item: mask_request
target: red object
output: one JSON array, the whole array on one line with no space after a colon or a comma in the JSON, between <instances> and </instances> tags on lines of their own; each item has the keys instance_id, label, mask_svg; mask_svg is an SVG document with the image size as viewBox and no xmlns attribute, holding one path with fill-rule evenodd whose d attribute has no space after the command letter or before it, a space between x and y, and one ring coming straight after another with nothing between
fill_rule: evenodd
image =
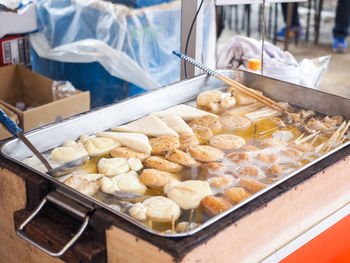
<instances>
[{"instance_id":1,"label":"red object","mask_svg":"<svg viewBox=\"0 0 350 263\"><path fill-rule=\"evenodd\" d=\"M311 262L324 263L350 263L350 214L326 230L319 235L314 238L294 252L281 261L281 263L307 263Z\"/></svg>"},{"instance_id":2,"label":"red object","mask_svg":"<svg viewBox=\"0 0 350 263\"><path fill-rule=\"evenodd\" d=\"M11 64L19 64L25 67L26 67L30 66L29 43L28 37L25 35L11 35L13 36L8 36L1 39L0 40L0 66L3 66Z\"/></svg>"}]
</instances>

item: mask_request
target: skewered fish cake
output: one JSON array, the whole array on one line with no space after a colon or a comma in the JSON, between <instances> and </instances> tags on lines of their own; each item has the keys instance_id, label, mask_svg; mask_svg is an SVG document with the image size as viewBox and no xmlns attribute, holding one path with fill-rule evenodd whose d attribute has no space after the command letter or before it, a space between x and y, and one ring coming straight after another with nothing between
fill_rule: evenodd
<instances>
[{"instance_id":1,"label":"skewered fish cake","mask_svg":"<svg viewBox=\"0 0 350 263\"><path fill-rule=\"evenodd\" d=\"M251 194L247 192L244 188L238 187L233 187L224 191L224 194L225 198L233 204L237 204L242 201L251 196Z\"/></svg>"},{"instance_id":2,"label":"skewered fish cake","mask_svg":"<svg viewBox=\"0 0 350 263\"><path fill-rule=\"evenodd\" d=\"M223 189L228 187L229 186L234 184L235 183L235 179L231 176L227 175L223 176L219 176L210 178L208 181L211 187L214 187L219 189Z\"/></svg>"},{"instance_id":3,"label":"skewered fish cake","mask_svg":"<svg viewBox=\"0 0 350 263\"><path fill-rule=\"evenodd\" d=\"M314 149L314 147L308 143L303 142L305 143L291 143L287 145L298 150L302 152L312 152Z\"/></svg>"},{"instance_id":4,"label":"skewered fish cake","mask_svg":"<svg viewBox=\"0 0 350 263\"><path fill-rule=\"evenodd\" d=\"M285 169L284 167L278 164L274 164L268 168L267 171L272 175L277 176L282 175Z\"/></svg>"},{"instance_id":5,"label":"skewered fish cake","mask_svg":"<svg viewBox=\"0 0 350 263\"><path fill-rule=\"evenodd\" d=\"M265 178L265 175L263 171L257 167L252 166L249 166L245 167L239 167L237 171L237 175L240 177L251 178L258 180Z\"/></svg>"},{"instance_id":6,"label":"skewered fish cake","mask_svg":"<svg viewBox=\"0 0 350 263\"><path fill-rule=\"evenodd\" d=\"M214 136L214 135L211 129L207 127L198 125L194 125L193 127L192 125L192 129L194 133L198 138L201 141L206 141L210 139L210 138Z\"/></svg>"},{"instance_id":7,"label":"skewered fish cake","mask_svg":"<svg viewBox=\"0 0 350 263\"><path fill-rule=\"evenodd\" d=\"M280 146L284 146L285 144L286 143L282 141L277 139L271 138L266 138L260 141L260 145L265 148L270 147Z\"/></svg>"},{"instance_id":8,"label":"skewered fish cake","mask_svg":"<svg viewBox=\"0 0 350 263\"><path fill-rule=\"evenodd\" d=\"M92 196L93 195L100 189L100 179L101 179L103 175L101 174L91 174L77 173L73 173L69 178L64 181L64 185L65 184L82 193L88 195Z\"/></svg>"},{"instance_id":9,"label":"skewered fish cake","mask_svg":"<svg viewBox=\"0 0 350 263\"><path fill-rule=\"evenodd\" d=\"M242 137L230 134L221 134L213 137L209 140L209 144L214 147L221 150L232 150L237 149L245 145L246 142L245 141Z\"/></svg>"},{"instance_id":10,"label":"skewered fish cake","mask_svg":"<svg viewBox=\"0 0 350 263\"><path fill-rule=\"evenodd\" d=\"M111 178L109 177L103 177L101 181L101 190L104 192L108 193L112 193L115 191L121 191L135 193L144 194L147 189L145 185L141 183L139 178L136 172L134 171L130 171L130 172L122 174L120 174Z\"/></svg>"},{"instance_id":11,"label":"skewered fish cake","mask_svg":"<svg viewBox=\"0 0 350 263\"><path fill-rule=\"evenodd\" d=\"M85 140L84 146L90 157L91 156L99 156L107 153L113 149L120 146L120 143L114 140L109 138L105 138L101 137L102 138L91 138L86 141Z\"/></svg>"},{"instance_id":12,"label":"skewered fish cake","mask_svg":"<svg viewBox=\"0 0 350 263\"><path fill-rule=\"evenodd\" d=\"M220 160L224 157L225 153L222 151L213 147L204 145L197 145L190 148L189 149L189 153L197 160L203 162L215 162Z\"/></svg>"},{"instance_id":13,"label":"skewered fish cake","mask_svg":"<svg viewBox=\"0 0 350 263\"><path fill-rule=\"evenodd\" d=\"M277 160L277 155L275 154L259 153L257 155L257 159L262 162L264 163L268 163L271 164L276 162Z\"/></svg>"},{"instance_id":14,"label":"skewered fish cake","mask_svg":"<svg viewBox=\"0 0 350 263\"><path fill-rule=\"evenodd\" d=\"M51 156L55 162L68 162L79 158L88 155L88 153L85 149L83 145L84 144L73 142L75 141L69 141L69 142L65 144L65 146L58 147L53 150L52 149Z\"/></svg>"},{"instance_id":15,"label":"skewered fish cake","mask_svg":"<svg viewBox=\"0 0 350 263\"><path fill-rule=\"evenodd\" d=\"M183 168L182 166L176 163L172 162L169 161L163 158L156 156L149 156L144 162L144 163L146 167L156 169L167 172L180 172Z\"/></svg>"},{"instance_id":16,"label":"skewered fish cake","mask_svg":"<svg viewBox=\"0 0 350 263\"><path fill-rule=\"evenodd\" d=\"M158 189L163 188L166 184L174 181L178 181L178 177L174 174L167 172L155 169L144 169L141 174L140 177L141 182L147 186L151 188Z\"/></svg>"},{"instance_id":17,"label":"skewered fish cake","mask_svg":"<svg viewBox=\"0 0 350 263\"><path fill-rule=\"evenodd\" d=\"M144 161L148 156L149 158L149 154L137 151L128 147L118 147L110 151L110 156L113 157L119 157L128 159L131 158L136 158L142 160L140 161Z\"/></svg>"},{"instance_id":18,"label":"skewered fish cake","mask_svg":"<svg viewBox=\"0 0 350 263\"><path fill-rule=\"evenodd\" d=\"M241 152L252 152L261 150L261 149L255 146L251 145L246 145L238 149L237 150Z\"/></svg>"},{"instance_id":19,"label":"skewered fish cake","mask_svg":"<svg viewBox=\"0 0 350 263\"><path fill-rule=\"evenodd\" d=\"M249 192L254 193L255 193L267 187L267 185L255 180L246 178L241 178L239 182L239 185L243 187L249 191Z\"/></svg>"},{"instance_id":20,"label":"skewered fish cake","mask_svg":"<svg viewBox=\"0 0 350 263\"><path fill-rule=\"evenodd\" d=\"M164 188L164 192L167 194L168 198L174 201L183 209L193 209L198 207L202 199L206 196L212 194L210 187L208 182L204 181L196 180L190 180L171 184Z\"/></svg>"},{"instance_id":21,"label":"skewered fish cake","mask_svg":"<svg viewBox=\"0 0 350 263\"><path fill-rule=\"evenodd\" d=\"M168 198L161 196L155 196L147 199L141 203L137 203L132 206L129 210L129 214L133 217L138 220L144 220L149 219L155 222L169 222L177 220L179 217L181 212L179 206L173 201Z\"/></svg>"},{"instance_id":22,"label":"skewered fish cake","mask_svg":"<svg viewBox=\"0 0 350 263\"><path fill-rule=\"evenodd\" d=\"M198 162L193 158L184 152L180 150L176 149L171 149L164 157L170 161L177 163L184 166L191 167L196 167L200 165L200 163Z\"/></svg>"},{"instance_id":23,"label":"skewered fish cake","mask_svg":"<svg viewBox=\"0 0 350 263\"><path fill-rule=\"evenodd\" d=\"M153 138L150 139L150 144L152 148L152 154L159 155L164 155L171 149L175 148L179 148L180 145L178 137L170 135L163 135L165 136L160 136Z\"/></svg>"},{"instance_id":24,"label":"skewered fish cake","mask_svg":"<svg viewBox=\"0 0 350 263\"><path fill-rule=\"evenodd\" d=\"M124 158L101 158L98 163L97 166L99 173L103 174L107 176L113 176L124 173L128 172L130 169L129 165L127 164L127 160Z\"/></svg>"},{"instance_id":25,"label":"skewered fish cake","mask_svg":"<svg viewBox=\"0 0 350 263\"><path fill-rule=\"evenodd\" d=\"M179 139L180 145L179 149L183 151L187 151L188 149L189 148L195 145L197 145L199 144L199 140L197 138L194 134L182 133L180 134L179 135Z\"/></svg>"},{"instance_id":26,"label":"skewered fish cake","mask_svg":"<svg viewBox=\"0 0 350 263\"><path fill-rule=\"evenodd\" d=\"M241 116L224 116L220 118L220 123L221 121L222 127L226 130L230 130L230 131L238 129L248 128L251 124L250 120L245 117Z\"/></svg>"},{"instance_id":27,"label":"skewered fish cake","mask_svg":"<svg viewBox=\"0 0 350 263\"><path fill-rule=\"evenodd\" d=\"M214 216L219 214L226 210L227 210L232 207L232 205L224 199L220 197L212 196L214 195L208 195L201 200L201 205L206 212L211 215Z\"/></svg>"},{"instance_id":28,"label":"skewered fish cake","mask_svg":"<svg viewBox=\"0 0 350 263\"><path fill-rule=\"evenodd\" d=\"M193 120L188 123L189 126L192 127L195 125L204 126L209 128L214 131L220 131L222 128L219 118L214 117L210 115L207 115L202 117L193 119Z\"/></svg>"},{"instance_id":29,"label":"skewered fish cake","mask_svg":"<svg viewBox=\"0 0 350 263\"><path fill-rule=\"evenodd\" d=\"M213 175L219 175L219 176L223 175L227 168L223 163L215 162L211 163L208 163L202 164L200 174L201 177L208 178L208 176Z\"/></svg>"},{"instance_id":30,"label":"skewered fish cake","mask_svg":"<svg viewBox=\"0 0 350 263\"><path fill-rule=\"evenodd\" d=\"M231 161L235 163L248 162L252 161L251 160L251 157L245 152L233 152L229 154L226 157Z\"/></svg>"},{"instance_id":31,"label":"skewered fish cake","mask_svg":"<svg viewBox=\"0 0 350 263\"><path fill-rule=\"evenodd\" d=\"M300 158L302 154L301 153L301 152L293 148L288 148L286 149L282 149L281 152L286 156L292 159L296 159Z\"/></svg>"}]
</instances>

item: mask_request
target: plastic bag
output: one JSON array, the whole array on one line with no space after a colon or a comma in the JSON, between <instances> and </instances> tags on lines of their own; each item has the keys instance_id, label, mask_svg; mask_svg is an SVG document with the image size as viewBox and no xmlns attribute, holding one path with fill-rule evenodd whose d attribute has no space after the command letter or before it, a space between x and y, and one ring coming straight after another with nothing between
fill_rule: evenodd
<instances>
[{"instance_id":1,"label":"plastic bag","mask_svg":"<svg viewBox=\"0 0 350 263\"><path fill-rule=\"evenodd\" d=\"M282 50L278 47L268 42L265 42L264 47L264 68L263 75L267 76L288 82L312 88L318 88L322 79L327 72L330 56L327 56L314 59L305 59L298 63L291 53ZM236 68L243 66L247 69L248 60L251 58L261 58L261 42L251 38L240 36L235 36L221 51L217 60L217 68L233 67Z\"/></svg>"},{"instance_id":2,"label":"plastic bag","mask_svg":"<svg viewBox=\"0 0 350 263\"><path fill-rule=\"evenodd\" d=\"M76 92L76 90L72 84L68 81L54 81L52 85L52 91L53 101L54 101L67 97L74 95Z\"/></svg>"},{"instance_id":3,"label":"plastic bag","mask_svg":"<svg viewBox=\"0 0 350 263\"><path fill-rule=\"evenodd\" d=\"M80 63L98 62L113 76L127 81L147 90L151 90L178 80L180 75L180 60L170 52L180 49L180 1L139 9L131 9L124 6L97 0L63 0L59 1L51 0L34 0L37 7L38 19L40 33L33 34L30 39L32 46L39 57L61 62ZM208 36L215 35L215 24L214 20L215 8L213 4L208 2L204 9L206 18L204 22L204 64L215 57L215 38Z\"/></svg>"}]
</instances>

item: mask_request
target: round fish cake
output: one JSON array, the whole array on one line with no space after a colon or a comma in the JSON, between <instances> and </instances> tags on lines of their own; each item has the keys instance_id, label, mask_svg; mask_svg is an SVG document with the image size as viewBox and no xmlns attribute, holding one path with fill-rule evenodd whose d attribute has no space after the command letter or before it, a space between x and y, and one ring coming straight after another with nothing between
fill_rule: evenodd
<instances>
[{"instance_id":1,"label":"round fish cake","mask_svg":"<svg viewBox=\"0 0 350 263\"><path fill-rule=\"evenodd\" d=\"M164 136L160 136L153 138L150 139L150 144L152 148L152 149L151 153L157 155L164 155L171 149L176 148L174 149L179 148L180 145L178 137L177 137L173 135L162 135Z\"/></svg>"},{"instance_id":2,"label":"round fish cake","mask_svg":"<svg viewBox=\"0 0 350 263\"><path fill-rule=\"evenodd\" d=\"M53 150L52 149L51 156L55 162L68 162L79 158L88 155L88 153L85 149L83 145L83 144L70 141L67 143L63 145L65 146L58 147Z\"/></svg>"},{"instance_id":3,"label":"round fish cake","mask_svg":"<svg viewBox=\"0 0 350 263\"><path fill-rule=\"evenodd\" d=\"M165 156L165 158L172 162L174 162L187 167L196 167L200 165L200 163L198 162L186 153L180 150L176 149L171 149Z\"/></svg>"},{"instance_id":4,"label":"round fish cake","mask_svg":"<svg viewBox=\"0 0 350 263\"><path fill-rule=\"evenodd\" d=\"M117 147L110 152L110 156L114 158L115 157L119 157L127 159L134 158L140 159L142 161L146 159L149 155L149 154L137 151L128 147Z\"/></svg>"},{"instance_id":5,"label":"round fish cake","mask_svg":"<svg viewBox=\"0 0 350 263\"><path fill-rule=\"evenodd\" d=\"M194 146L189 149L189 153L197 160L203 162L216 162L220 160L224 157L225 153L222 151L213 147L204 145L196 145L198 146Z\"/></svg>"},{"instance_id":6,"label":"round fish cake","mask_svg":"<svg viewBox=\"0 0 350 263\"><path fill-rule=\"evenodd\" d=\"M194 133L198 138L199 140L203 142L203 141L207 141L212 137L214 136L213 131L209 128L205 126L195 125L191 127Z\"/></svg>"},{"instance_id":7,"label":"round fish cake","mask_svg":"<svg viewBox=\"0 0 350 263\"><path fill-rule=\"evenodd\" d=\"M221 101L221 98L223 94L224 93L218 90L208 90L198 94L196 102L197 106L207 108L212 103L217 103Z\"/></svg>"},{"instance_id":8,"label":"round fish cake","mask_svg":"<svg viewBox=\"0 0 350 263\"><path fill-rule=\"evenodd\" d=\"M103 174L107 176L113 176L124 173L128 172L130 169L129 165L127 164L127 160L124 158L101 158L98 162L97 166L99 173Z\"/></svg>"},{"instance_id":9,"label":"round fish cake","mask_svg":"<svg viewBox=\"0 0 350 263\"><path fill-rule=\"evenodd\" d=\"M267 185L256 180L252 179L245 178L241 178L239 182L239 185L243 187L249 191L249 192L254 193L255 193L267 187Z\"/></svg>"},{"instance_id":10,"label":"round fish cake","mask_svg":"<svg viewBox=\"0 0 350 263\"><path fill-rule=\"evenodd\" d=\"M222 127L226 130L233 130L247 128L251 125L251 123L249 119L245 117L239 116L224 116L220 118L220 123L221 121Z\"/></svg>"},{"instance_id":11,"label":"round fish cake","mask_svg":"<svg viewBox=\"0 0 350 263\"><path fill-rule=\"evenodd\" d=\"M267 169L268 173L269 173L274 176L279 176L283 174L285 169L284 167L278 164L274 164Z\"/></svg>"},{"instance_id":12,"label":"round fish cake","mask_svg":"<svg viewBox=\"0 0 350 263\"><path fill-rule=\"evenodd\" d=\"M246 177L255 179L259 180L265 178L265 175L263 171L257 167L252 166L248 166L246 167L239 167L237 171L237 175L240 177Z\"/></svg>"},{"instance_id":13,"label":"round fish cake","mask_svg":"<svg viewBox=\"0 0 350 263\"><path fill-rule=\"evenodd\" d=\"M166 193L169 198L174 201L183 209L196 209L200 204L200 202L205 196L213 194L212 193L208 182L204 181L196 180L189 180L187 181L181 182L173 184L167 189Z\"/></svg>"},{"instance_id":14,"label":"round fish cake","mask_svg":"<svg viewBox=\"0 0 350 263\"><path fill-rule=\"evenodd\" d=\"M155 196L147 199L141 203L137 203L132 206L129 210L129 214L133 217L138 220L144 220L149 219L155 222L169 222L174 221L178 219L181 213L180 208L176 203L168 198L161 196Z\"/></svg>"},{"instance_id":15,"label":"round fish cake","mask_svg":"<svg viewBox=\"0 0 350 263\"><path fill-rule=\"evenodd\" d=\"M232 205L224 199L220 197L216 197L212 195L208 195L201 200L201 205L206 212L211 215L214 216L219 214L226 210L227 210L232 207Z\"/></svg>"},{"instance_id":16,"label":"round fish cake","mask_svg":"<svg viewBox=\"0 0 350 263\"><path fill-rule=\"evenodd\" d=\"M220 122L219 118L209 115L205 115L205 116L194 119L187 124L191 127L195 125L204 126L209 128L213 130L214 131L220 131L222 128L221 122Z\"/></svg>"},{"instance_id":17,"label":"round fish cake","mask_svg":"<svg viewBox=\"0 0 350 263\"><path fill-rule=\"evenodd\" d=\"M149 156L144 162L145 166L149 168L157 169L162 171L171 172L180 172L183 168L182 166L176 163L172 162L169 161L163 158L156 156Z\"/></svg>"},{"instance_id":18,"label":"round fish cake","mask_svg":"<svg viewBox=\"0 0 350 263\"><path fill-rule=\"evenodd\" d=\"M268 138L264 139L260 141L260 145L265 148L272 147L284 146L285 144L286 143L282 141L277 139L271 138Z\"/></svg>"},{"instance_id":19,"label":"round fish cake","mask_svg":"<svg viewBox=\"0 0 350 263\"><path fill-rule=\"evenodd\" d=\"M215 176L219 175L219 176L223 175L227 168L223 163L217 162L213 162L211 163L206 163L201 166L200 176L204 178L205 181L209 176Z\"/></svg>"},{"instance_id":20,"label":"round fish cake","mask_svg":"<svg viewBox=\"0 0 350 263\"><path fill-rule=\"evenodd\" d=\"M241 152L250 152L257 151L261 150L261 149L255 146L251 145L246 145L238 149L237 150Z\"/></svg>"},{"instance_id":21,"label":"round fish cake","mask_svg":"<svg viewBox=\"0 0 350 263\"><path fill-rule=\"evenodd\" d=\"M237 204L252 195L243 188L239 187L233 187L224 191L224 194L225 198L233 204Z\"/></svg>"},{"instance_id":22,"label":"round fish cake","mask_svg":"<svg viewBox=\"0 0 350 263\"><path fill-rule=\"evenodd\" d=\"M118 175L113 177L112 179L118 186L121 192L122 191L134 193L144 194L147 189L145 185L141 183L138 174L134 171L130 171L130 172Z\"/></svg>"},{"instance_id":23,"label":"round fish cake","mask_svg":"<svg viewBox=\"0 0 350 263\"><path fill-rule=\"evenodd\" d=\"M209 140L209 144L214 147L221 150L232 150L237 149L245 145L246 143L246 141L242 137L234 135L228 134L221 134L213 137Z\"/></svg>"},{"instance_id":24,"label":"round fish cake","mask_svg":"<svg viewBox=\"0 0 350 263\"><path fill-rule=\"evenodd\" d=\"M224 176L219 176L210 178L208 181L211 187L216 187L214 188L222 189L226 188L231 185L232 185L236 182L234 178L232 176L226 175Z\"/></svg>"},{"instance_id":25,"label":"round fish cake","mask_svg":"<svg viewBox=\"0 0 350 263\"><path fill-rule=\"evenodd\" d=\"M272 164L276 162L278 157L277 156L276 154L270 154L262 153L258 153L257 155L257 159L262 162L265 163Z\"/></svg>"},{"instance_id":26,"label":"round fish cake","mask_svg":"<svg viewBox=\"0 0 350 263\"><path fill-rule=\"evenodd\" d=\"M154 169L144 169L141 174L140 177L140 182L151 188L157 189L161 189L162 188L167 184L171 182L176 181L178 180L177 176L171 173Z\"/></svg>"},{"instance_id":27,"label":"round fish cake","mask_svg":"<svg viewBox=\"0 0 350 263\"><path fill-rule=\"evenodd\" d=\"M198 145L199 143L199 141L195 135L187 133L182 133L178 135L180 136L179 137L180 147L179 149L183 151L187 151L188 149L189 148L195 145Z\"/></svg>"}]
</instances>

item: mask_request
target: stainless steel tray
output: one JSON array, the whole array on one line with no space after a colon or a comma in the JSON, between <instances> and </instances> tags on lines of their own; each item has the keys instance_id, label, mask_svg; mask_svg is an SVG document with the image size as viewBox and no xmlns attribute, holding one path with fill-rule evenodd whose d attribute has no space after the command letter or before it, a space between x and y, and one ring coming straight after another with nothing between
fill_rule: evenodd
<instances>
[{"instance_id":1,"label":"stainless steel tray","mask_svg":"<svg viewBox=\"0 0 350 263\"><path fill-rule=\"evenodd\" d=\"M82 134L90 135L98 131L103 131L115 126L137 119L151 113L182 103L190 103L201 91L218 88L225 86L222 82L212 77L202 75L192 79L175 83L157 90L125 100L121 102L80 115L26 134L27 138L43 153L58 146L69 140L75 140ZM246 86L263 91L265 95L279 101L285 101L294 105L331 115L343 115L346 119L350 119L350 100L345 98L273 79L256 74L242 71L222 70L219 73L237 80ZM2 146L1 153L4 157L24 166L49 180L51 187L92 209L103 207L143 229L157 235L171 237L176 237L192 235L230 213L234 213L236 209L265 193L287 179L297 175L301 171L313 165L317 162L344 147L350 144L350 141L344 144L294 172L288 176L278 181L228 210L210 219L197 228L184 233L167 234L153 230L124 213L114 210L107 205L91 197L84 195L49 176L25 165L20 161L33 155L19 139L12 139Z\"/></svg>"}]
</instances>

